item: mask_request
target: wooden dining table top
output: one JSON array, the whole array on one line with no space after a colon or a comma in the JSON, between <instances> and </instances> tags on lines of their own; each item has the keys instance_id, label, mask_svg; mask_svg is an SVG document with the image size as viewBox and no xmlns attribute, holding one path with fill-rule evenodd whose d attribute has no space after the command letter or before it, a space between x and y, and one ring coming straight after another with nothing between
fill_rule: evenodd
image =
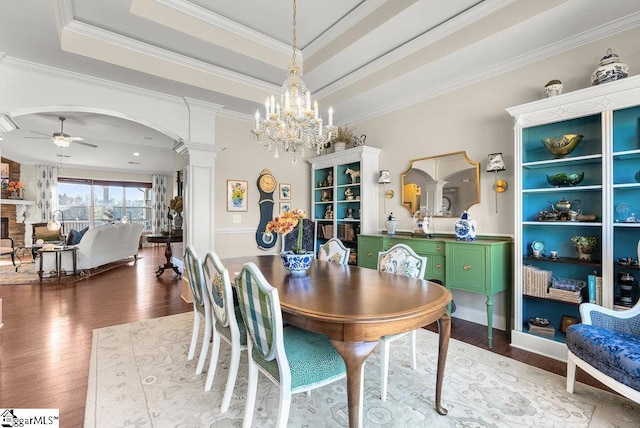
<instances>
[{"instance_id":1,"label":"wooden dining table top","mask_svg":"<svg viewBox=\"0 0 640 428\"><path fill-rule=\"evenodd\" d=\"M222 261L233 279L247 261L255 263L273 287L277 288L285 321L287 316L302 317L311 322L333 324L334 328L322 332L332 339L347 341L376 341L383 335L405 332L430 323L426 319L430 319L451 301L451 294L445 287L431 282L354 266L318 260L314 260L310 269L303 275L292 275L285 269L279 256L274 255L227 258ZM352 327L366 324L366 329ZM420 319L425 319L425 324L420 324Z\"/></svg>"}]
</instances>

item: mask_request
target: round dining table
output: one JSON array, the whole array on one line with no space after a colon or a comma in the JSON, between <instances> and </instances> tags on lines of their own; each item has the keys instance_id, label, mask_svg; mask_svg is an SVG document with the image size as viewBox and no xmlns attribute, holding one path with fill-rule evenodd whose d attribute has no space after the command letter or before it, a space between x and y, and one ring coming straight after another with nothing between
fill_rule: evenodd
<instances>
[{"instance_id":1,"label":"round dining table","mask_svg":"<svg viewBox=\"0 0 640 428\"><path fill-rule=\"evenodd\" d=\"M447 411L441 404L441 392L451 327L451 319L447 308L452 299L451 293L444 287L432 282L360 267L324 261L314 260L305 275L292 275L285 269L279 256L264 255L229 258L221 260L233 279L247 262L255 263L272 286L277 288L284 322L299 328L324 334L328 337L344 360L346 366L349 420L349 427L361 427L363 420L361 400L362 372L363 364L382 336L407 332L437 322L439 326L439 348L435 390L435 406L439 414L446 415Z\"/></svg>"}]
</instances>

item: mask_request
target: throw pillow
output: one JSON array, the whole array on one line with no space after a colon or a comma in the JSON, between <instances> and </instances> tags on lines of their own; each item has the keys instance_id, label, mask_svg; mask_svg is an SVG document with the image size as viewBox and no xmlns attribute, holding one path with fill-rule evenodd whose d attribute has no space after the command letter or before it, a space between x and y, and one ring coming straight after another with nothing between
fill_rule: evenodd
<instances>
[{"instance_id":1,"label":"throw pillow","mask_svg":"<svg viewBox=\"0 0 640 428\"><path fill-rule=\"evenodd\" d=\"M80 231L79 231L72 229L70 231L67 238L67 245L75 245L79 244L83 236L89 228L87 227Z\"/></svg>"}]
</instances>

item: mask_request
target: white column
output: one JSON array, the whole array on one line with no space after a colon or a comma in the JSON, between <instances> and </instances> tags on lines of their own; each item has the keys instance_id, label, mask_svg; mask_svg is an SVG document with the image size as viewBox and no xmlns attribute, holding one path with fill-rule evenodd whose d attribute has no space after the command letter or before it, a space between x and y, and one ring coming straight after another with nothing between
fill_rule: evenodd
<instances>
[{"instance_id":1,"label":"white column","mask_svg":"<svg viewBox=\"0 0 640 428\"><path fill-rule=\"evenodd\" d=\"M176 151L183 156L185 163L183 171L184 177L184 218L183 229L185 245L192 245L203 258L205 253L214 249L214 205L216 200L224 203L226 195L215 195L215 161L217 154L222 151L224 147L206 145L190 142L182 142L176 147Z\"/></svg>"},{"instance_id":2,"label":"white column","mask_svg":"<svg viewBox=\"0 0 640 428\"><path fill-rule=\"evenodd\" d=\"M188 135L189 141L183 141L178 144L175 149L184 159L184 222L183 229L185 245L192 245L202 257L214 248L214 204L216 200L224 203L225 195L215 195L215 160L218 153L226 148L215 145L215 124L217 112L221 110L223 106L188 98L184 98L189 112L189 130Z\"/></svg>"}]
</instances>

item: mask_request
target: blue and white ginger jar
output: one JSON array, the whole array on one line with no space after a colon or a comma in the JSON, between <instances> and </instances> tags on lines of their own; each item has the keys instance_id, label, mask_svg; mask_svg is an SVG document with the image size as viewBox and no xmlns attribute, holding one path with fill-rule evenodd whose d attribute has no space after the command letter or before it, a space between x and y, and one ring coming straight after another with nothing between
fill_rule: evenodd
<instances>
[{"instance_id":1,"label":"blue and white ginger jar","mask_svg":"<svg viewBox=\"0 0 640 428\"><path fill-rule=\"evenodd\" d=\"M591 82L592 86L622 79L627 77L629 73L629 69L628 65L622 62L617 54L612 53L612 49L608 49L606 55L601 60L597 69L592 73Z\"/></svg>"}]
</instances>

